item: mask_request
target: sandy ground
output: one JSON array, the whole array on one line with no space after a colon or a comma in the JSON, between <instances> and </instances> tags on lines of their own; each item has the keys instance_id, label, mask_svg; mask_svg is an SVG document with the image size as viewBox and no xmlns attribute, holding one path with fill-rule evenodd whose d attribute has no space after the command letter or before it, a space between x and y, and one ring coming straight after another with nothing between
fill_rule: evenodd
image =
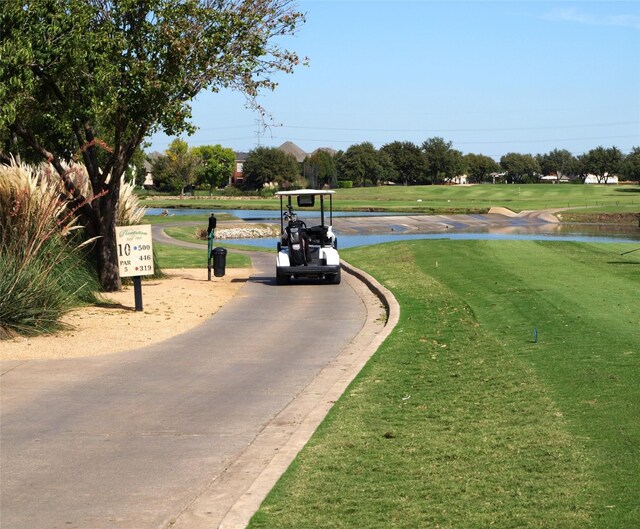
<instances>
[{"instance_id":1,"label":"sandy ground","mask_svg":"<svg viewBox=\"0 0 640 529\"><path fill-rule=\"evenodd\" d=\"M101 295L107 304L80 308L69 313L62 320L69 328L51 335L28 338L21 337L0 341L0 360L54 359L107 354L133 349L156 343L191 329L213 314L236 294L251 274L251 269L227 269L224 278L213 277L208 282L206 269L181 269L177 270L164 270L168 277L160 280L146 280L142 282L143 311L135 311L135 298L133 286L124 287L123 291Z\"/></svg>"}]
</instances>

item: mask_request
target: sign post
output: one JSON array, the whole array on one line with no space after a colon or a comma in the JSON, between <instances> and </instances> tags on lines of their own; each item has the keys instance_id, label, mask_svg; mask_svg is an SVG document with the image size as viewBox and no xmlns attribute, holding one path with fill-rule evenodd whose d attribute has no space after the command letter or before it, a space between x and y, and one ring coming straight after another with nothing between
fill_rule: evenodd
<instances>
[{"instance_id":1,"label":"sign post","mask_svg":"<svg viewBox=\"0 0 640 529\"><path fill-rule=\"evenodd\" d=\"M141 280L141 276L146 275L153 275L154 271L151 225L138 225L134 226L128 226L116 227L116 240L120 277L133 277L135 301L135 311L143 311Z\"/></svg>"},{"instance_id":2,"label":"sign post","mask_svg":"<svg viewBox=\"0 0 640 529\"><path fill-rule=\"evenodd\" d=\"M211 213L208 222L208 230L207 228L208 236L208 247L207 260L208 277L208 281L211 281L211 263L213 246L214 232L217 224L217 220L214 214L215 213Z\"/></svg>"}]
</instances>

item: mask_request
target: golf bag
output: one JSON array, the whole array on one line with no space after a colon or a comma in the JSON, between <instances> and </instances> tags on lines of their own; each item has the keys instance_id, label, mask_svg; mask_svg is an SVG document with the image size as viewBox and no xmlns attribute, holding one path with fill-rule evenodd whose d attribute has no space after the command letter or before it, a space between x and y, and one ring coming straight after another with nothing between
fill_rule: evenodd
<instances>
[{"instance_id":1,"label":"golf bag","mask_svg":"<svg viewBox=\"0 0 640 529\"><path fill-rule=\"evenodd\" d=\"M304 222L297 220L293 220L287 225L286 230L288 236L289 256L290 262L292 266L307 265L310 259L309 239Z\"/></svg>"}]
</instances>

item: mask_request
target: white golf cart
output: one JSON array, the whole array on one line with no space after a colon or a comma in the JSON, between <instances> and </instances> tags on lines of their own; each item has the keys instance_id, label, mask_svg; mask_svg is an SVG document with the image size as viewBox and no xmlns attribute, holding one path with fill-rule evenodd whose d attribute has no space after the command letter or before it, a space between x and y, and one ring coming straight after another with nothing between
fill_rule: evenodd
<instances>
[{"instance_id":1,"label":"white golf cart","mask_svg":"<svg viewBox=\"0 0 640 529\"><path fill-rule=\"evenodd\" d=\"M335 192L330 190L300 189L302 190L276 192L276 196L280 196L281 239L277 244L276 281L280 285L288 283L291 278L306 277L323 279L332 284L339 284L341 280L341 272L339 256L337 249L337 239L332 230L332 196ZM303 220L299 219L293 208L293 199L295 198L297 208L314 208L316 204L316 197L319 197L320 207L320 224L309 226ZM325 217L325 197L329 198L329 212L328 223Z\"/></svg>"}]
</instances>

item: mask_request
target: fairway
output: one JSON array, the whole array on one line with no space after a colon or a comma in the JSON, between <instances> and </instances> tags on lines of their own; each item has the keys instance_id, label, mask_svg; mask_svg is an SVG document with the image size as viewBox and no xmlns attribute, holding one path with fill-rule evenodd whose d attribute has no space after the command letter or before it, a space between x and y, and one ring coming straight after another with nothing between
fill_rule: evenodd
<instances>
[{"instance_id":1,"label":"fairway","mask_svg":"<svg viewBox=\"0 0 640 529\"><path fill-rule=\"evenodd\" d=\"M634 245L509 241L418 241L344 250L343 258L372 274L392 290L402 307L398 326L332 410L317 432L266 500L250 524L251 528L431 527L464 528L510 527L631 529L639 526L640 454L640 251L620 256Z\"/></svg>"},{"instance_id":2,"label":"fairway","mask_svg":"<svg viewBox=\"0 0 640 529\"><path fill-rule=\"evenodd\" d=\"M640 185L528 184L483 184L466 186L384 186L343 189L337 189L333 202L335 211L381 211L440 214L449 213L487 213L491 207L501 206L516 211L556 208L569 208L580 211L597 212L626 212L637 213L640 209ZM198 199L168 200L157 199L144 201L146 206L162 208L183 207L225 209L278 209L278 201L273 197L260 199L253 197L228 199L220 198L209 199L202 197Z\"/></svg>"},{"instance_id":3,"label":"fairway","mask_svg":"<svg viewBox=\"0 0 640 529\"><path fill-rule=\"evenodd\" d=\"M554 208L568 208L592 211L628 211L637 212L640 208L640 187L636 185L624 185L618 186L570 184L483 184L467 186L389 186L339 190L336 196L337 207L352 208L375 208L381 205L390 210L404 211L449 212L453 213L468 212L484 213L494 206L506 207L514 211L535 210Z\"/></svg>"}]
</instances>

